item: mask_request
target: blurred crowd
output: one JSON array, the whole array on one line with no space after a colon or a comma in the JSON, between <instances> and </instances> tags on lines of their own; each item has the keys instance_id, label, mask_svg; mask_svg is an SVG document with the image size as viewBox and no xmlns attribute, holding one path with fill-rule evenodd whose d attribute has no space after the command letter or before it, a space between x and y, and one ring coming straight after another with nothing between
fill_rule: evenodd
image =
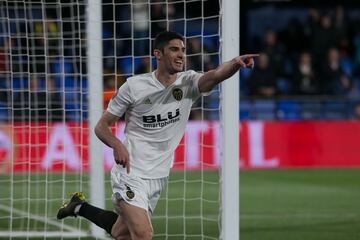
<instances>
[{"instance_id":1,"label":"blurred crowd","mask_svg":"<svg viewBox=\"0 0 360 240\"><path fill-rule=\"evenodd\" d=\"M16 121L41 120L57 121L68 120L81 121L87 119L87 109L88 85L86 75L85 9L83 5L72 4L49 7L43 11L41 4L35 5L30 9L18 7L9 7L9 11L0 11L0 120L7 121L12 119ZM348 99L356 99L360 94L360 18L349 16L342 6L325 9L327 10L309 8L305 18L292 17L282 28L268 28L257 36L247 35L246 52L257 52L261 54L252 70L244 69L240 70L240 98L251 98L250 109L257 99L278 99L285 96L305 96L311 99L320 96L339 96ZM159 1L152 1L152 5L145 0L123 1L115 5L109 0L103 0L103 63L104 109L116 91L130 75L148 72L156 68L156 62L151 53L153 39L161 30L170 29L186 36L187 58L186 68L204 72L219 65L219 19L217 14L218 8L210 1L202 6L200 1L195 1L185 4L180 1L169 4ZM215 89L212 94L199 100L195 105L191 115L192 119L217 119L219 111L219 89ZM242 115L240 110L240 117L253 119L251 112ZM351 107L357 110L357 102L353 101ZM272 110L275 119L277 111L276 107Z\"/></svg>"},{"instance_id":2,"label":"blurred crowd","mask_svg":"<svg viewBox=\"0 0 360 240\"><path fill-rule=\"evenodd\" d=\"M342 6L338 6L333 8L324 10L309 7L307 16L301 19L292 18L286 23L284 28L276 30L270 28L265 31L262 36L252 38L249 48L253 50L260 49L261 55L253 71L242 71L242 95L254 95L268 97L286 95L327 95L358 96L360 91L359 83L360 75L360 18L350 18Z\"/></svg>"},{"instance_id":3,"label":"blurred crowd","mask_svg":"<svg viewBox=\"0 0 360 240\"><path fill-rule=\"evenodd\" d=\"M85 5L79 4L48 4L44 5L36 3L30 5L15 3L8 3L6 11L0 11L0 121L38 121L85 120L87 116L88 84L86 76L86 32ZM130 75L148 72L156 68L156 62L151 53L152 39L161 31L168 29L179 32L187 36L186 44L188 48L187 69L193 69L197 71L206 71L219 63L218 50L218 16L213 13L218 11L216 4L203 4L199 1L187 3L185 8L184 2L176 2L169 4L163 1L153 1L150 5L146 0L123 1L116 4L109 0L103 0L102 12L103 20L103 53L104 109L115 92L126 80ZM206 13L200 10L205 9Z\"/></svg>"}]
</instances>

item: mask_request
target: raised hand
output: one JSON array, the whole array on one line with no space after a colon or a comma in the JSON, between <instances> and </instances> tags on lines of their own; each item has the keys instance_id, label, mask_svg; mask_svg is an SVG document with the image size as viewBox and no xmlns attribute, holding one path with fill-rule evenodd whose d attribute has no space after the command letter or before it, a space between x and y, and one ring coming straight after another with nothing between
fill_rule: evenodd
<instances>
[{"instance_id":1,"label":"raised hand","mask_svg":"<svg viewBox=\"0 0 360 240\"><path fill-rule=\"evenodd\" d=\"M259 57L261 55L259 54L246 54L244 55L238 56L236 59L238 63L242 67L249 68L253 68L254 66L254 59L255 57Z\"/></svg>"}]
</instances>

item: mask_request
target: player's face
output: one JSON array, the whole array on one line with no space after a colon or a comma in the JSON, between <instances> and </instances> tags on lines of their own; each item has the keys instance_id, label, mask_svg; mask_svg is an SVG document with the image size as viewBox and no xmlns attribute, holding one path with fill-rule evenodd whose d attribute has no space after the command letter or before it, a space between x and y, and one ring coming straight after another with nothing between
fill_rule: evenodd
<instances>
[{"instance_id":1,"label":"player's face","mask_svg":"<svg viewBox=\"0 0 360 240\"><path fill-rule=\"evenodd\" d=\"M185 62L185 47L183 41L182 41L178 39L173 39L164 48L162 59L163 59L162 63L169 73L173 74L179 72L183 71L184 66Z\"/></svg>"}]
</instances>

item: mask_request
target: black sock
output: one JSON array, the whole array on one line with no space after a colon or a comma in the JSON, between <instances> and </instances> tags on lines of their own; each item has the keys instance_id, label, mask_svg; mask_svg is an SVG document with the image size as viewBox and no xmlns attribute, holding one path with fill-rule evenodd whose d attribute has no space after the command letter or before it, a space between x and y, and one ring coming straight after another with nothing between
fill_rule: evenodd
<instances>
[{"instance_id":1,"label":"black sock","mask_svg":"<svg viewBox=\"0 0 360 240\"><path fill-rule=\"evenodd\" d=\"M112 227L115 223L118 217L119 216L115 213L111 211L104 210L91 205L86 202L82 204L78 214L79 215L89 220L94 223L101 228L105 229L111 236L111 231Z\"/></svg>"}]
</instances>

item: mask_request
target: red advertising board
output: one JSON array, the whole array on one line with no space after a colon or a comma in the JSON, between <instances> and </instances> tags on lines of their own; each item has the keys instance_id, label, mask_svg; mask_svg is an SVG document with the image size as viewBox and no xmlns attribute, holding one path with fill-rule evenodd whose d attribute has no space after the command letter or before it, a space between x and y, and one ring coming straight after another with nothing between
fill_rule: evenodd
<instances>
[{"instance_id":1,"label":"red advertising board","mask_svg":"<svg viewBox=\"0 0 360 240\"><path fill-rule=\"evenodd\" d=\"M310 167L360 167L360 122L354 121L310 121L288 122L272 122L251 121L241 123L239 135L240 139L240 149L239 160L242 168L277 168ZM86 123L56 123L52 124L40 123L17 123L12 125L0 125L0 171L9 172L12 168L15 172L28 171L85 171L89 170L88 149L88 127ZM220 131L218 122L201 122L193 121L188 124L185 134L175 153L175 160L174 169L216 169L221 165L220 154ZM113 163L112 152L108 147L104 146L104 165L106 170L110 169ZM123 139L123 130L124 126L121 122L114 131L119 138Z\"/></svg>"}]
</instances>

